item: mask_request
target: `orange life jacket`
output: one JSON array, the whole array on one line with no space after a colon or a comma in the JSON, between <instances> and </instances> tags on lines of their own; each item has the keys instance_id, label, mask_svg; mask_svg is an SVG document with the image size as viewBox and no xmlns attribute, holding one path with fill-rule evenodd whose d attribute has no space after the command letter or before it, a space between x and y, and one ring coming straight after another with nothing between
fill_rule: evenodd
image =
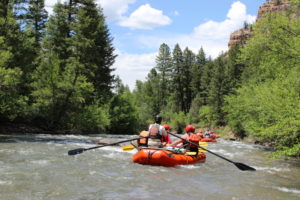
<instances>
[{"instance_id":1,"label":"orange life jacket","mask_svg":"<svg viewBox=\"0 0 300 200\"><path fill-rule=\"evenodd\" d=\"M190 134L189 137L189 141L193 143L198 144L201 139L199 135L194 134ZM190 147L194 148L198 148L198 146L191 144L190 143Z\"/></svg>"},{"instance_id":2,"label":"orange life jacket","mask_svg":"<svg viewBox=\"0 0 300 200\"><path fill-rule=\"evenodd\" d=\"M148 138L142 138L138 140L138 146L146 146L147 148L148 144ZM147 131L143 131L139 134L141 137L145 137L149 136L149 132Z\"/></svg>"},{"instance_id":3,"label":"orange life jacket","mask_svg":"<svg viewBox=\"0 0 300 200\"><path fill-rule=\"evenodd\" d=\"M198 146L194 145L195 144L198 144L201 139L199 135L193 134L191 132L190 136L189 134L187 140L193 143L195 143L193 144L191 144L185 141L183 141L184 146L186 146L186 148L192 151L197 151L198 153Z\"/></svg>"}]
</instances>

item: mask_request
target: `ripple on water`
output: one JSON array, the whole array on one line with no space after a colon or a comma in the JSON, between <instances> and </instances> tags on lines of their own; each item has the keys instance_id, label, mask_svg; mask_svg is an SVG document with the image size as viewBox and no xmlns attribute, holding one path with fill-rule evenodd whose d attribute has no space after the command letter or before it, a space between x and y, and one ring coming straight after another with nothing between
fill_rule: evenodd
<instances>
[{"instance_id":1,"label":"ripple on water","mask_svg":"<svg viewBox=\"0 0 300 200\"><path fill-rule=\"evenodd\" d=\"M40 165L41 166L45 166L49 164L50 162L50 160L31 160L33 161L29 161L33 164Z\"/></svg>"},{"instance_id":2,"label":"ripple on water","mask_svg":"<svg viewBox=\"0 0 300 200\"><path fill-rule=\"evenodd\" d=\"M255 168L255 169L259 171L259 170L263 171L267 171L269 173L274 174L280 172L288 172L292 171L288 168L272 167L263 167L257 166L253 168Z\"/></svg>"},{"instance_id":3,"label":"ripple on water","mask_svg":"<svg viewBox=\"0 0 300 200\"><path fill-rule=\"evenodd\" d=\"M225 141L220 140L220 143L208 144L208 149L234 161L241 162L256 168L257 172L244 172L237 169L234 165L207 152L207 162L191 165L183 165L171 168L134 164L131 160L132 154L136 153L136 150L128 151L123 151L121 146L113 146L94 149L75 156L68 156L67 152L72 149L93 147L98 145L89 143L96 137L71 135L40 135L37 141L34 136L24 137L25 142L18 143L2 142L0 152L0 199L41 199L45 200L60 199L121 199L125 200L152 199L167 200L224 199L241 199L245 200L262 199L283 200L281 199L298 200L300 195L299 186L299 164L290 164L285 161L267 161L267 152L253 146L245 145L239 142ZM108 138L114 141L118 137L107 135L103 138ZM122 140L137 136L123 136Z\"/></svg>"},{"instance_id":4,"label":"ripple on water","mask_svg":"<svg viewBox=\"0 0 300 200\"><path fill-rule=\"evenodd\" d=\"M0 185L12 185L12 181L6 181L0 180Z\"/></svg>"},{"instance_id":5,"label":"ripple on water","mask_svg":"<svg viewBox=\"0 0 300 200\"><path fill-rule=\"evenodd\" d=\"M283 192L292 193L298 196L300 196L300 190L298 189L293 188L281 187L273 187L273 188Z\"/></svg>"}]
</instances>

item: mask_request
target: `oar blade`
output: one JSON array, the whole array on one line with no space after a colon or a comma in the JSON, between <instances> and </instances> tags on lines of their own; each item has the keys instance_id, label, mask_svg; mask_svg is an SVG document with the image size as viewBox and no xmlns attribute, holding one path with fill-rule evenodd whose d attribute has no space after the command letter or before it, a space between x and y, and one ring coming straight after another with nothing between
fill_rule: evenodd
<instances>
[{"instance_id":1,"label":"oar blade","mask_svg":"<svg viewBox=\"0 0 300 200\"><path fill-rule=\"evenodd\" d=\"M134 149L135 147L132 145L123 145L122 147L123 151L130 151Z\"/></svg>"},{"instance_id":2,"label":"oar blade","mask_svg":"<svg viewBox=\"0 0 300 200\"><path fill-rule=\"evenodd\" d=\"M199 145L202 146L208 146L208 143L206 142L199 142Z\"/></svg>"},{"instance_id":3,"label":"oar blade","mask_svg":"<svg viewBox=\"0 0 300 200\"><path fill-rule=\"evenodd\" d=\"M76 149L68 151L68 155L76 155L81 153L85 151L85 148L80 148Z\"/></svg>"},{"instance_id":4,"label":"oar blade","mask_svg":"<svg viewBox=\"0 0 300 200\"><path fill-rule=\"evenodd\" d=\"M256 171L256 169L242 163L240 163L234 162L235 166L241 170L244 171Z\"/></svg>"},{"instance_id":5,"label":"oar blade","mask_svg":"<svg viewBox=\"0 0 300 200\"><path fill-rule=\"evenodd\" d=\"M198 151L204 153L208 152L209 151L199 148Z\"/></svg>"}]
</instances>

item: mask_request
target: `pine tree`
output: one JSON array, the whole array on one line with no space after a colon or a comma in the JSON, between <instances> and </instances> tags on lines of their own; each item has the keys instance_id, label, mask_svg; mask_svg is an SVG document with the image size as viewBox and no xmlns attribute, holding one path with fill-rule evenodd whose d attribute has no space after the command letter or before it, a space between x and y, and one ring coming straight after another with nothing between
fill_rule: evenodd
<instances>
[{"instance_id":1,"label":"pine tree","mask_svg":"<svg viewBox=\"0 0 300 200\"><path fill-rule=\"evenodd\" d=\"M47 18L47 12L44 7L44 0L26 0L22 14L22 26L24 26L23 34L24 38L24 44L22 48L23 53L22 54L22 69L23 73L22 80L22 91L25 95L29 96L31 90L30 85L32 81L32 73L38 65L37 58L40 53L41 49L41 41L45 30Z\"/></svg>"},{"instance_id":2,"label":"pine tree","mask_svg":"<svg viewBox=\"0 0 300 200\"><path fill-rule=\"evenodd\" d=\"M227 76L228 76L228 93L234 93L236 88L240 87L241 83L242 83L241 76L244 70L245 66L245 64L244 64L239 61L239 57L241 53L240 50L240 46L238 45L233 46L228 52Z\"/></svg>"},{"instance_id":3,"label":"pine tree","mask_svg":"<svg viewBox=\"0 0 300 200\"><path fill-rule=\"evenodd\" d=\"M195 63L192 67L191 72L191 80L192 96L192 100L191 107L189 111L189 113L192 117L192 122L197 123L199 122L199 111L200 107L204 105L204 100L200 97L202 96L204 92L203 91L204 87L200 84L203 84L202 79L204 75L204 68L206 64L207 61L203 48L201 47L197 55L196 54L196 59Z\"/></svg>"},{"instance_id":4,"label":"pine tree","mask_svg":"<svg viewBox=\"0 0 300 200\"><path fill-rule=\"evenodd\" d=\"M137 130L137 123L138 121L136 113L135 108L133 105L133 102L131 98L131 94L129 92L125 92L125 93L117 95L114 96L111 100L109 106L109 110L110 122L109 133L112 134L135 134Z\"/></svg>"},{"instance_id":5,"label":"pine tree","mask_svg":"<svg viewBox=\"0 0 300 200\"><path fill-rule=\"evenodd\" d=\"M105 23L105 18L103 14L102 9L98 9L96 5L93 0L79 0L74 3L76 8L73 22L72 27L75 34L72 37L73 44L74 48L74 52L79 58L79 62L83 64L85 69L83 72L89 81L93 83L95 90L95 99L100 99L101 103L106 103L109 98L110 98L114 80L114 76L112 73L114 70L112 66L115 60L114 49L112 45L112 39L106 24Z\"/></svg>"},{"instance_id":6,"label":"pine tree","mask_svg":"<svg viewBox=\"0 0 300 200\"><path fill-rule=\"evenodd\" d=\"M183 91L184 96L183 99L183 111L185 114L188 113L191 106L192 100L192 90L191 83L192 77L191 75L192 67L195 63L195 56L191 50L190 50L186 47L183 53L183 64L182 73Z\"/></svg>"},{"instance_id":7,"label":"pine tree","mask_svg":"<svg viewBox=\"0 0 300 200\"><path fill-rule=\"evenodd\" d=\"M33 109L36 120L43 123L46 129L71 128L66 125L72 126L72 116L82 112L83 106L87 99L93 92L93 86L82 73L84 66L80 61L79 56L74 53L74 47L69 37L71 30L68 21L68 12L66 4L57 3L54 9L54 15L50 17L46 37L44 38L43 51L39 59L40 64L33 74L34 81L32 85L34 89L32 93L33 99L34 97Z\"/></svg>"},{"instance_id":8,"label":"pine tree","mask_svg":"<svg viewBox=\"0 0 300 200\"><path fill-rule=\"evenodd\" d=\"M170 86L170 81L172 69L172 60L169 46L163 43L161 46L160 46L158 55L156 59L156 68L160 74L161 79L160 82L161 83L159 88L159 97L162 107L166 106L167 102L167 98L169 94Z\"/></svg>"},{"instance_id":9,"label":"pine tree","mask_svg":"<svg viewBox=\"0 0 300 200\"><path fill-rule=\"evenodd\" d=\"M180 46L177 44L176 44L173 50L172 57L172 65L173 69L172 78L172 86L173 84L172 91L172 96L173 100L175 103L175 112L183 111L184 109L184 90L183 92L184 85L182 76L183 66L183 55Z\"/></svg>"},{"instance_id":10,"label":"pine tree","mask_svg":"<svg viewBox=\"0 0 300 200\"><path fill-rule=\"evenodd\" d=\"M208 99L210 88L210 84L212 75L212 71L214 66L212 58L208 58L208 59L204 67L202 77L201 75L200 88L200 104L203 105L207 105L208 103Z\"/></svg>"},{"instance_id":11,"label":"pine tree","mask_svg":"<svg viewBox=\"0 0 300 200\"><path fill-rule=\"evenodd\" d=\"M13 4L7 0L0 2L0 120L3 121L9 120L13 120L17 117L23 115L27 108L27 97L21 94L21 79L22 73L21 66L19 61L21 53L20 48L22 45L22 37L18 24L16 23L17 19L13 11Z\"/></svg>"},{"instance_id":12,"label":"pine tree","mask_svg":"<svg viewBox=\"0 0 300 200\"><path fill-rule=\"evenodd\" d=\"M32 38L34 38L34 44L35 48L39 48L41 40L44 34L44 30L46 26L46 23L48 15L46 10L45 9L44 0L29 0L28 11L25 16L26 19L27 29L29 29Z\"/></svg>"},{"instance_id":13,"label":"pine tree","mask_svg":"<svg viewBox=\"0 0 300 200\"><path fill-rule=\"evenodd\" d=\"M73 49L74 49L71 45L71 38L70 40L69 35L72 31L71 30L71 25L68 20L68 5L59 3L54 6L52 17L51 15L47 24L47 27L45 37L43 40L43 47L44 51L42 55L50 51L57 56L60 61L59 64L60 64L60 68L64 69L65 68L67 63L67 59L72 56Z\"/></svg>"},{"instance_id":14,"label":"pine tree","mask_svg":"<svg viewBox=\"0 0 300 200\"><path fill-rule=\"evenodd\" d=\"M211 77L209 95L208 99L208 103L211 107L213 116L213 118L215 125L223 125L225 124L224 119L224 114L222 110L222 107L224 103L224 96L228 93L227 90L227 78L226 73L227 63L227 59L224 54L218 57L214 62L214 67L212 71L212 75Z\"/></svg>"},{"instance_id":15,"label":"pine tree","mask_svg":"<svg viewBox=\"0 0 300 200\"><path fill-rule=\"evenodd\" d=\"M203 73L206 62L206 57L203 49L201 46L201 48L196 56L196 60L194 65L192 66L191 73L191 85L193 93L193 97L195 97L197 94L203 92L200 90L204 87L201 87L201 80L203 76Z\"/></svg>"}]
</instances>

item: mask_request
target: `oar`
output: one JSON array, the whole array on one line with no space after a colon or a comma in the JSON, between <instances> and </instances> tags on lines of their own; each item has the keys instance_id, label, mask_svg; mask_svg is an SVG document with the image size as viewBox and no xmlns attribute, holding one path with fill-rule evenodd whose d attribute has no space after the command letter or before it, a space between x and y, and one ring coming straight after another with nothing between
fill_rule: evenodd
<instances>
[{"instance_id":1,"label":"oar","mask_svg":"<svg viewBox=\"0 0 300 200\"><path fill-rule=\"evenodd\" d=\"M199 142L199 145L202 146L208 146L208 143L206 142Z\"/></svg>"},{"instance_id":2,"label":"oar","mask_svg":"<svg viewBox=\"0 0 300 200\"><path fill-rule=\"evenodd\" d=\"M122 145L123 152L124 151L130 151L136 148L134 146L130 144L131 145Z\"/></svg>"},{"instance_id":3,"label":"oar","mask_svg":"<svg viewBox=\"0 0 300 200\"><path fill-rule=\"evenodd\" d=\"M81 148L75 149L68 151L68 155L74 155L82 153L85 151L91 150L94 149L103 147L108 146L110 146L122 143L131 141L136 140L143 138L148 138L146 137L138 137L140 138L135 138L121 141L113 143L107 144L102 145L89 148Z\"/></svg>"},{"instance_id":4,"label":"oar","mask_svg":"<svg viewBox=\"0 0 300 200\"><path fill-rule=\"evenodd\" d=\"M200 146L199 145L189 141L189 140L184 139L172 133L170 133L170 134L187 142L191 144L195 145L204 150L212 154L229 162L234 164L236 167L243 171L256 171L256 169L242 163L235 162L222 156L215 153L211 151Z\"/></svg>"}]
</instances>

